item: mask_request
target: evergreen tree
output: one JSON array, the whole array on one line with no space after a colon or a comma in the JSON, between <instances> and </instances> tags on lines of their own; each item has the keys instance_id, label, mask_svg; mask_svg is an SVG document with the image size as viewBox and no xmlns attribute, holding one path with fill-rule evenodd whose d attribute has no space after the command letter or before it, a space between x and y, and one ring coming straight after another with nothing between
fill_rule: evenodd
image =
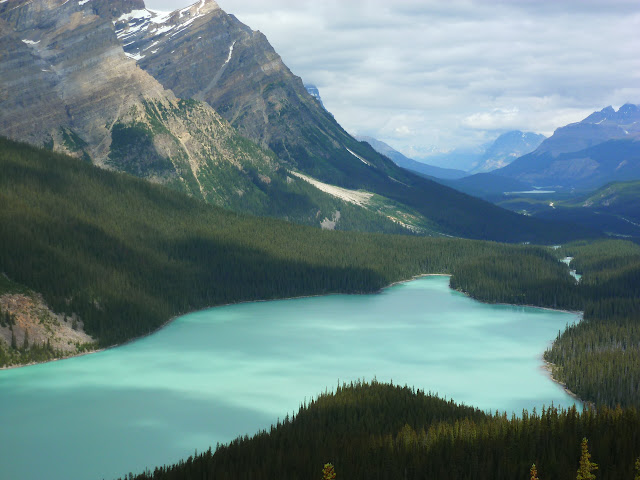
<instances>
[{"instance_id":1,"label":"evergreen tree","mask_svg":"<svg viewBox=\"0 0 640 480\"><path fill-rule=\"evenodd\" d=\"M11 344L11 348L15 350L17 349L17 341L15 335L15 333L12 327L11 331L12 330Z\"/></svg>"},{"instance_id":2,"label":"evergreen tree","mask_svg":"<svg viewBox=\"0 0 640 480\"><path fill-rule=\"evenodd\" d=\"M537 473L537 469L535 464L532 464L530 471L530 480L540 480Z\"/></svg>"},{"instance_id":3,"label":"evergreen tree","mask_svg":"<svg viewBox=\"0 0 640 480\"><path fill-rule=\"evenodd\" d=\"M330 463L324 464L322 480L335 480L336 476L335 470L333 465Z\"/></svg>"},{"instance_id":4,"label":"evergreen tree","mask_svg":"<svg viewBox=\"0 0 640 480\"><path fill-rule=\"evenodd\" d=\"M581 454L579 466L577 474L576 480L595 480L596 478L595 474L592 472L598 469L598 465L590 461L591 455L588 449L588 440L584 437L581 444Z\"/></svg>"},{"instance_id":5,"label":"evergreen tree","mask_svg":"<svg viewBox=\"0 0 640 480\"><path fill-rule=\"evenodd\" d=\"M22 348L25 352L29 347L29 340L28 331L26 328L25 331Z\"/></svg>"}]
</instances>

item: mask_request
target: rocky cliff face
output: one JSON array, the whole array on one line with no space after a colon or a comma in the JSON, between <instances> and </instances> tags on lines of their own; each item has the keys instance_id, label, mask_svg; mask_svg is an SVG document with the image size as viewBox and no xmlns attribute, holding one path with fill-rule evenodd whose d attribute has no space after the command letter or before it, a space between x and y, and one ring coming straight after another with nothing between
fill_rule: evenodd
<instances>
[{"instance_id":1,"label":"rocky cliff face","mask_svg":"<svg viewBox=\"0 0 640 480\"><path fill-rule=\"evenodd\" d=\"M99 165L129 172L141 177L169 184L215 203L233 206L245 192L257 189L253 176L247 175L246 168L265 178L274 170L274 157L246 141L206 103L180 100L151 76L136 65L136 61L125 54L114 29L112 15L122 16L145 5L140 1L109 1L19 0L0 4L0 73L0 134L82 157Z\"/></svg>"},{"instance_id":2,"label":"rocky cliff face","mask_svg":"<svg viewBox=\"0 0 640 480\"><path fill-rule=\"evenodd\" d=\"M269 115L278 109L281 95L265 93L264 89L286 77L286 84L293 77L263 36L240 23L235 17L228 15L212 0L207 0L187 8L163 15L145 10L137 10L115 19L116 31L128 55L136 59L141 67L180 97L202 100L210 104L243 133L264 146L268 146L273 132L269 127Z\"/></svg>"},{"instance_id":3,"label":"rocky cliff face","mask_svg":"<svg viewBox=\"0 0 640 480\"><path fill-rule=\"evenodd\" d=\"M218 205L262 215L272 215L320 226L322 219L343 211L339 227L347 222L356 227L398 231L397 227L383 215L348 206L340 199L322 192L306 182L288 174L275 155L243 137L203 99L205 92L216 90L213 76L209 79L210 89L197 88L199 69L188 69L183 62L165 69L187 99L180 99L135 62L164 51L163 62L169 65L183 57L201 67L213 58L224 70L236 57L249 58L245 44L254 41L253 32L222 12L214 1L205 1L167 15L159 15L145 10L142 0L17 0L0 4L0 134L77 156L106 168L115 169L170 186ZM203 25L215 17L235 33L220 45L219 38L202 31ZM199 63L195 60L206 53L213 57L203 57ZM192 48L202 40L201 50ZM269 70L263 63L259 69ZM131 47L125 53L123 45Z\"/></svg>"},{"instance_id":4,"label":"rocky cliff face","mask_svg":"<svg viewBox=\"0 0 640 480\"><path fill-rule=\"evenodd\" d=\"M385 177L395 168L390 162L385 162L369 145L362 145L346 133L326 110L306 90L301 80L288 69L262 33L252 30L224 11L212 0L203 0L190 7L167 14L160 14L146 10L133 11L114 20L117 33L128 55L137 60L139 66L180 97L202 100L209 104L244 135L264 147L269 148L288 166L298 168L321 179L348 187L371 187L370 176ZM369 157L369 167L348 151L354 152L361 157ZM373 164L382 169L383 173L370 170Z\"/></svg>"}]
</instances>

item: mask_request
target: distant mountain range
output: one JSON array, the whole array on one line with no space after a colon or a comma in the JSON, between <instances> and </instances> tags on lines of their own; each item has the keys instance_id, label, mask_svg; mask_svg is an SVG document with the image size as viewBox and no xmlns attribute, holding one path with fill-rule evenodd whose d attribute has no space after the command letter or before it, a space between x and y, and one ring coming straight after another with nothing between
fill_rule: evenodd
<instances>
[{"instance_id":1,"label":"distant mountain range","mask_svg":"<svg viewBox=\"0 0 640 480\"><path fill-rule=\"evenodd\" d=\"M594 113L583 120L557 129L552 136L542 141L535 150L514 160L508 165L493 171L468 176L463 179L442 181L447 185L469 194L493 201L500 201L504 192L517 192L535 189L556 190L567 192L576 191L587 192L601 187L610 182L640 179L640 106L627 104L615 111L611 106Z\"/></svg>"},{"instance_id":2,"label":"distant mountain range","mask_svg":"<svg viewBox=\"0 0 640 480\"><path fill-rule=\"evenodd\" d=\"M493 141L489 143L472 147L458 148L446 153L437 153L421 159L421 161L438 167L462 170L471 173L486 173L505 166L517 158L535 150L546 137L539 134L514 130L502 134Z\"/></svg>"},{"instance_id":3,"label":"distant mountain range","mask_svg":"<svg viewBox=\"0 0 640 480\"><path fill-rule=\"evenodd\" d=\"M397 151L387 144L372 137L366 136L354 136L357 140L368 143L379 153L391 159L397 165L401 167L426 176L444 179L457 179L468 175L463 170L448 169L434 166L408 158L401 153Z\"/></svg>"},{"instance_id":4,"label":"distant mountain range","mask_svg":"<svg viewBox=\"0 0 640 480\"><path fill-rule=\"evenodd\" d=\"M0 135L74 155L105 168L119 170L160 183L215 204L240 211L283 218L322 227L429 234L441 234L508 241L554 241L578 234L573 228L532 220L463 194L402 169L368 145L351 137L306 89L301 80L289 70L261 32L253 30L222 10L214 0L202 0L191 6L165 14L147 10L142 0L93 0L60 2L56 0L16 0L0 4Z\"/></svg>"},{"instance_id":5,"label":"distant mountain range","mask_svg":"<svg viewBox=\"0 0 640 480\"><path fill-rule=\"evenodd\" d=\"M519 131L511 131L500 135L492 144L469 151L461 150L455 150L448 154L440 154L433 157L444 164L447 158L452 159L454 163L464 157L463 163L471 162L470 167L470 172L453 168L445 168L408 158L385 143L369 136L355 136L358 140L367 142L377 151L394 161L397 165L420 174L446 180L460 179L474 173L486 173L501 168L525 153L533 151L547 137L533 133L526 133Z\"/></svg>"},{"instance_id":6,"label":"distant mountain range","mask_svg":"<svg viewBox=\"0 0 640 480\"><path fill-rule=\"evenodd\" d=\"M640 179L640 106L627 104L616 111L610 106L589 116L580 122L574 123L558 129L533 152L518 159L494 173L507 177L513 178L531 185L546 186L569 189L573 188L583 190L597 188L612 181Z\"/></svg>"},{"instance_id":7,"label":"distant mountain range","mask_svg":"<svg viewBox=\"0 0 640 480\"><path fill-rule=\"evenodd\" d=\"M514 131L510 131L499 136L485 151L479 160L477 165L471 169L470 173L486 173L506 166L521 156L533 151L547 138L543 135L529 132Z\"/></svg>"}]
</instances>

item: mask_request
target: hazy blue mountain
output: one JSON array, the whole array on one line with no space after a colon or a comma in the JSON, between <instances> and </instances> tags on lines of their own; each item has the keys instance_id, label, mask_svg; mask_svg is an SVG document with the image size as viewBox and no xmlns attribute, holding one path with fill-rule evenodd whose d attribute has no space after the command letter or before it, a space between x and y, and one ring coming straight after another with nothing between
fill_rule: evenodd
<instances>
[{"instance_id":1,"label":"hazy blue mountain","mask_svg":"<svg viewBox=\"0 0 640 480\"><path fill-rule=\"evenodd\" d=\"M610 106L598 112L593 113L583 120L557 129L552 136L545 140L534 153L538 154L550 152L554 157L563 153L580 151L608 140L630 138L637 137L640 133L640 106L631 104L625 104L617 112Z\"/></svg>"},{"instance_id":2,"label":"hazy blue mountain","mask_svg":"<svg viewBox=\"0 0 640 480\"><path fill-rule=\"evenodd\" d=\"M472 147L457 148L448 152L432 154L419 160L438 167L462 170L472 174L489 172L507 165L517 158L535 150L546 137L536 133L514 130L502 134L493 141Z\"/></svg>"},{"instance_id":3,"label":"hazy blue mountain","mask_svg":"<svg viewBox=\"0 0 640 480\"><path fill-rule=\"evenodd\" d=\"M499 136L487 149L480 159L478 164L471 171L471 173L486 173L504 167L512 162L519 157L535 150L546 138L544 135L516 130L505 133Z\"/></svg>"},{"instance_id":4,"label":"hazy blue mountain","mask_svg":"<svg viewBox=\"0 0 640 480\"><path fill-rule=\"evenodd\" d=\"M477 145L479 146L459 148L446 152L434 153L430 155L420 158L420 162L426 162L431 165L443 168L458 170L468 172L474 168L480 161L488 146L489 145Z\"/></svg>"},{"instance_id":5,"label":"hazy blue mountain","mask_svg":"<svg viewBox=\"0 0 640 480\"><path fill-rule=\"evenodd\" d=\"M442 179L456 179L464 177L468 174L461 170L443 168L431 165L411 159L397 151L387 144L372 137L366 136L354 136L357 140L365 142L372 146L376 151L392 160L397 165L403 168L410 170L419 174Z\"/></svg>"},{"instance_id":6,"label":"hazy blue mountain","mask_svg":"<svg viewBox=\"0 0 640 480\"><path fill-rule=\"evenodd\" d=\"M617 111L608 107L587 117L582 121L559 128L533 152L519 158L507 166L496 171L497 174L514 178L532 185L582 189L593 189L612 181L619 181L640 179L640 108L636 105L626 104Z\"/></svg>"},{"instance_id":7,"label":"hazy blue mountain","mask_svg":"<svg viewBox=\"0 0 640 480\"><path fill-rule=\"evenodd\" d=\"M309 84L305 84L304 86L308 93L318 101L322 107L326 109L324 105L318 89L315 85Z\"/></svg>"}]
</instances>

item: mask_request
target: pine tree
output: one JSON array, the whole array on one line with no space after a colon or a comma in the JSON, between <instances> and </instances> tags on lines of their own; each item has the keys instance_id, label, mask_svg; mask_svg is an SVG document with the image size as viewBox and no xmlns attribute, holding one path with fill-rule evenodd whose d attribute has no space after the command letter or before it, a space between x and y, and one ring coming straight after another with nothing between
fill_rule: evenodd
<instances>
[{"instance_id":1,"label":"pine tree","mask_svg":"<svg viewBox=\"0 0 640 480\"><path fill-rule=\"evenodd\" d=\"M322 480L334 480L336 477L336 475L334 467L331 463L328 463L324 465L324 466L322 474Z\"/></svg>"},{"instance_id":2,"label":"pine tree","mask_svg":"<svg viewBox=\"0 0 640 480\"><path fill-rule=\"evenodd\" d=\"M12 328L11 346L12 349L16 350L17 348L17 341L16 339L14 330Z\"/></svg>"},{"instance_id":3,"label":"pine tree","mask_svg":"<svg viewBox=\"0 0 640 480\"><path fill-rule=\"evenodd\" d=\"M576 480L595 480L596 476L592 472L598 469L598 465L590 461L591 455L588 449L588 440L584 437L581 444L581 454L579 466L577 474Z\"/></svg>"},{"instance_id":4,"label":"pine tree","mask_svg":"<svg viewBox=\"0 0 640 480\"><path fill-rule=\"evenodd\" d=\"M530 471L530 480L540 480L537 475L537 469L535 464L532 464Z\"/></svg>"}]
</instances>

